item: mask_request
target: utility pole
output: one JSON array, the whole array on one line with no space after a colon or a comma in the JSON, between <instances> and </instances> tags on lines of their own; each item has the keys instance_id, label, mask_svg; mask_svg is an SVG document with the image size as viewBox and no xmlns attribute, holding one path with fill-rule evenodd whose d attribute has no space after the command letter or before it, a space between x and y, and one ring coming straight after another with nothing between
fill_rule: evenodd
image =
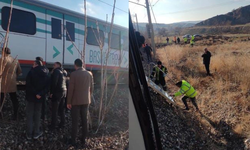
<instances>
[{"instance_id":1,"label":"utility pole","mask_svg":"<svg viewBox=\"0 0 250 150\"><path fill-rule=\"evenodd\" d=\"M137 25L137 29L139 32L139 27L138 23L137 14L135 14L136 21Z\"/></svg>"},{"instance_id":2,"label":"utility pole","mask_svg":"<svg viewBox=\"0 0 250 150\"><path fill-rule=\"evenodd\" d=\"M148 0L144 0L146 1L146 5L148 16L149 26L151 30L151 46L153 50L153 54L154 54L153 58L155 58L156 53L154 39L154 32L153 25L151 19L150 11L149 4Z\"/></svg>"}]
</instances>

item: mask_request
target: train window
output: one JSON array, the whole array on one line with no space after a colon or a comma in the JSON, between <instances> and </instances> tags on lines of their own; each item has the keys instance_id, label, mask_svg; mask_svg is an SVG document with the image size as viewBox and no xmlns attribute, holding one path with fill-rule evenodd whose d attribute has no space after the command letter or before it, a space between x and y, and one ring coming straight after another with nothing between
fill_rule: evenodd
<instances>
[{"instance_id":1,"label":"train window","mask_svg":"<svg viewBox=\"0 0 250 150\"><path fill-rule=\"evenodd\" d=\"M98 42L100 38L102 44L104 45L104 32L101 30L99 30L99 34L97 30L98 29L96 29L89 27L86 29L88 30L87 37L86 42L87 40L87 44L99 46L99 42Z\"/></svg>"},{"instance_id":2,"label":"train window","mask_svg":"<svg viewBox=\"0 0 250 150\"><path fill-rule=\"evenodd\" d=\"M36 16L32 13L25 11L13 8L12 12L12 16L9 30L13 32L22 33L26 34L33 35L36 33ZM3 7L1 11L1 17L2 19L1 24L2 28L6 31L8 26L10 10L10 7Z\"/></svg>"},{"instance_id":3,"label":"train window","mask_svg":"<svg viewBox=\"0 0 250 150\"><path fill-rule=\"evenodd\" d=\"M127 36L123 36L123 49L124 51L128 51L128 45L129 47L128 43L129 45L128 41L128 37Z\"/></svg>"},{"instance_id":4,"label":"train window","mask_svg":"<svg viewBox=\"0 0 250 150\"><path fill-rule=\"evenodd\" d=\"M66 39L68 41L75 41L75 24L70 22L66 22L66 30L67 28Z\"/></svg>"},{"instance_id":5,"label":"train window","mask_svg":"<svg viewBox=\"0 0 250 150\"><path fill-rule=\"evenodd\" d=\"M120 48L120 36L117 34L113 34L112 32L111 41L111 46L109 46L113 49L115 49L119 50Z\"/></svg>"},{"instance_id":6,"label":"train window","mask_svg":"<svg viewBox=\"0 0 250 150\"><path fill-rule=\"evenodd\" d=\"M62 29L61 20L53 18L51 20L52 30L51 28L52 32L52 38L59 39L63 38L62 37L61 32L62 34Z\"/></svg>"}]
</instances>

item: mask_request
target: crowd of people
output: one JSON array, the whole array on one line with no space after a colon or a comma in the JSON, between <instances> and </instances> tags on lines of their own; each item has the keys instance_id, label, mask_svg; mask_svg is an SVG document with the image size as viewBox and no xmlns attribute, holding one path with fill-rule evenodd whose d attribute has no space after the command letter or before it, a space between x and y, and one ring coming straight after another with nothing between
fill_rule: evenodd
<instances>
[{"instance_id":1,"label":"crowd of people","mask_svg":"<svg viewBox=\"0 0 250 150\"><path fill-rule=\"evenodd\" d=\"M76 59L74 62L75 71L70 74L70 79L66 71L62 68L62 64L59 62L55 62L51 72L44 65L43 59L40 57L36 57L31 68L26 77L26 137L28 140L37 139L43 135L43 132L41 128L41 119L45 119L45 102L47 98L51 99L51 122L48 128L53 131L58 128L63 128L65 125L65 108L69 109L71 112L72 123L71 138L68 140L69 144L75 145L78 131L78 124L79 118L81 118L82 126L82 134L81 141L84 146L87 133L87 115L89 106L91 102L91 96L93 92L93 74L83 68L83 63L81 59ZM16 92L17 92L17 76L21 74L22 72L19 61L10 56L11 52L9 48L5 48L4 52L5 54L3 62L2 60L4 68L2 77L1 88L1 94L0 105L1 107L4 103L6 95L8 92L13 105L13 115L12 119L16 121L18 114L18 109L19 105ZM58 113L60 117L60 122L58 122Z\"/></svg>"},{"instance_id":2,"label":"crowd of people","mask_svg":"<svg viewBox=\"0 0 250 150\"><path fill-rule=\"evenodd\" d=\"M175 85L180 88L180 90L171 96L174 97L181 96L179 95L184 95L184 98L183 96L182 100L185 106L184 110L189 110L189 108L187 104L187 99L190 99L193 105L195 106L197 112L199 110L198 106L196 102L196 97L197 93L195 89L191 85L191 84L184 80L180 80L182 81L178 81ZM163 66L161 61L159 61L158 60L157 65L154 66L150 76L151 80L155 79L154 80L154 83L157 85L161 85L164 91L167 91L167 88L165 78L168 72L167 68L164 66ZM211 54L206 47L204 50L204 52L201 57L203 57L203 63L205 67L207 74L207 76L211 76L209 66L210 66L210 62ZM145 50L140 52L142 56L144 52L145 53L146 53L148 60L148 64L152 62L153 61L151 57L152 48L147 44L146 45L143 49Z\"/></svg>"},{"instance_id":3,"label":"crowd of people","mask_svg":"<svg viewBox=\"0 0 250 150\"><path fill-rule=\"evenodd\" d=\"M180 44L180 38L175 36L174 35L172 42L176 44ZM169 44L169 37L166 38L167 44Z\"/></svg>"}]
</instances>

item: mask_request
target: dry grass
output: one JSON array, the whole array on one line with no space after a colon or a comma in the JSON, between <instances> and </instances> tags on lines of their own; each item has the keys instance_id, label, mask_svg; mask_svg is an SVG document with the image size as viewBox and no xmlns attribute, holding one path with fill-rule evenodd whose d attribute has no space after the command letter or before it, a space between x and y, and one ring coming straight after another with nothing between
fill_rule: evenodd
<instances>
[{"instance_id":1,"label":"dry grass","mask_svg":"<svg viewBox=\"0 0 250 150\"><path fill-rule=\"evenodd\" d=\"M231 125L236 132L245 136L250 136L250 100L250 63L248 62L250 59L250 42L234 42L230 43L210 46L208 48L212 55L210 69L214 77L206 77L206 72L203 64L201 55L203 54L205 46L200 45L191 48L189 45L181 46L177 46L175 45L156 50L159 58L168 69L169 71L169 77L179 80L184 79L190 82L197 90L199 94L197 98L197 102L200 107L202 112L214 121L224 120ZM177 90L176 86L171 85L171 82L168 82L168 78L166 78L167 84L171 93Z\"/></svg>"}]
</instances>

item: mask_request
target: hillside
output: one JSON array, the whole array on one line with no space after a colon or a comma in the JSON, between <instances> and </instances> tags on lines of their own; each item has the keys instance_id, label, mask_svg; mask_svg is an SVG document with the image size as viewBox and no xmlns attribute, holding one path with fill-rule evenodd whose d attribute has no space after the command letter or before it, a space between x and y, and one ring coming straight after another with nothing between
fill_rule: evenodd
<instances>
[{"instance_id":1,"label":"hillside","mask_svg":"<svg viewBox=\"0 0 250 150\"><path fill-rule=\"evenodd\" d=\"M153 24L154 29L157 34L162 28L166 29L167 32L171 34L173 32L174 32L175 29L180 28L185 28L192 27L197 23L200 21L187 21L185 22L179 22L170 24L154 23ZM146 24L148 23L138 23L139 29L141 33L146 32ZM135 26L136 28L136 25Z\"/></svg>"},{"instance_id":2,"label":"hillside","mask_svg":"<svg viewBox=\"0 0 250 150\"><path fill-rule=\"evenodd\" d=\"M195 24L199 22L200 21L186 21L184 22L180 22L168 24L158 23L153 23L153 25L155 29L165 27L165 28L169 28L172 27L172 28L176 27L180 27L182 28L194 26ZM139 27L143 27L146 28L146 24L148 23L138 23Z\"/></svg>"},{"instance_id":3,"label":"hillside","mask_svg":"<svg viewBox=\"0 0 250 150\"><path fill-rule=\"evenodd\" d=\"M226 14L220 15L216 15L218 16L213 17L201 22L198 23L194 26L222 26L237 25L241 25L245 24L250 23L250 5L247 6L238 8L239 9L233 10L233 11Z\"/></svg>"},{"instance_id":4,"label":"hillside","mask_svg":"<svg viewBox=\"0 0 250 150\"><path fill-rule=\"evenodd\" d=\"M184 112L179 109L171 108L163 98L155 97L153 101L161 133L164 149L199 149L203 150L209 149L224 150L228 149L232 150L249 149L250 128L249 123L250 118L249 114L250 110L250 105L249 101L250 97L249 90L250 86L249 77L250 76L249 71L245 68L249 68L249 63L246 62L250 57L250 44L246 41L242 42L234 41L232 43L228 42L216 45L212 45L208 47L209 50L212 54L210 69L213 76L207 78L201 56L206 45L202 42L191 48L189 45L174 45L165 47L157 50L157 55L158 57L168 69L169 73L166 79L169 94L172 94L179 89L172 84L170 79L180 80L185 79L193 85L198 92L197 101L199 108L200 106L201 113L195 113L191 102L187 103L191 108L189 112ZM180 97L176 97L176 101L180 108L184 107Z\"/></svg>"},{"instance_id":5,"label":"hillside","mask_svg":"<svg viewBox=\"0 0 250 150\"><path fill-rule=\"evenodd\" d=\"M183 35L188 34L205 34L214 35L231 34L250 34L250 23L243 25L225 26L196 26L188 28L182 29L182 32L181 32Z\"/></svg>"}]
</instances>

